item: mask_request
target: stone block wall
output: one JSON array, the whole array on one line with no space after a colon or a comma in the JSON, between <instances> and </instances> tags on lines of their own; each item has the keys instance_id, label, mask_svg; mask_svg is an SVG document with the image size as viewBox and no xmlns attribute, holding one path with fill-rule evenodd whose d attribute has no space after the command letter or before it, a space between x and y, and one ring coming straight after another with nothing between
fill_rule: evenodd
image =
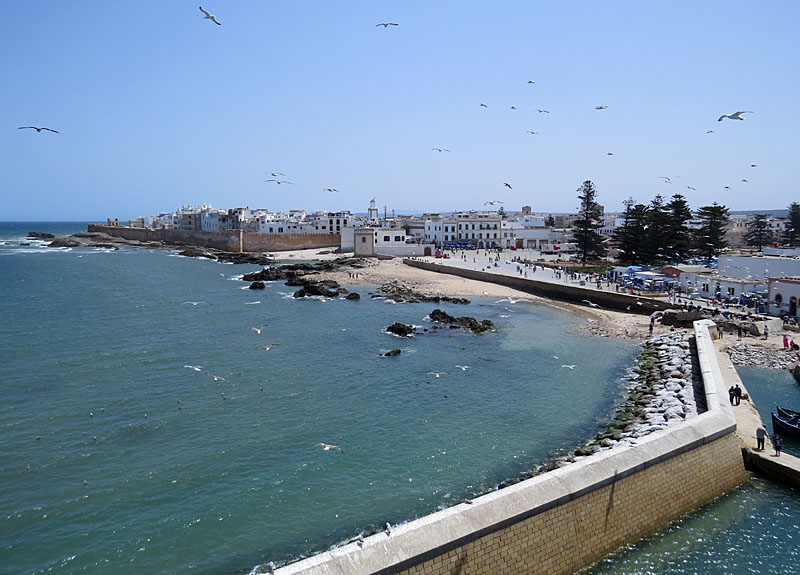
<instances>
[{"instance_id":1,"label":"stone block wall","mask_svg":"<svg viewBox=\"0 0 800 575\"><path fill-rule=\"evenodd\" d=\"M434 557L405 569L387 569L380 572L413 575L435 575L457 572L463 575L527 574L532 573L551 575L571 574L595 562L616 549L655 532L690 510L698 508L725 491L734 488L746 479L739 450L739 441L734 434L728 434L717 440L619 480L576 499L449 549L443 547Z\"/></svg>"},{"instance_id":2,"label":"stone block wall","mask_svg":"<svg viewBox=\"0 0 800 575\"><path fill-rule=\"evenodd\" d=\"M275 234L243 233L243 252L265 252L323 248L338 248L341 243L341 234Z\"/></svg>"}]
</instances>

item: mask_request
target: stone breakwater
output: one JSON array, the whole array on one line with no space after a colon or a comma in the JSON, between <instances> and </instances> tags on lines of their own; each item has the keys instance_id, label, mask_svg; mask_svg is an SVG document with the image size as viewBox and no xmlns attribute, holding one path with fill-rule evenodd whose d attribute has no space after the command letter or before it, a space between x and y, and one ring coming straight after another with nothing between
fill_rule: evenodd
<instances>
[{"instance_id":1,"label":"stone breakwater","mask_svg":"<svg viewBox=\"0 0 800 575\"><path fill-rule=\"evenodd\" d=\"M733 364L737 366L746 366L763 367L775 369L790 369L800 361L800 354L780 348L775 348L757 345L741 344L736 344L730 346L727 350Z\"/></svg>"},{"instance_id":2,"label":"stone breakwater","mask_svg":"<svg viewBox=\"0 0 800 575\"><path fill-rule=\"evenodd\" d=\"M686 338L684 332L673 332L644 341L642 353L625 377L627 396L617 409L610 424L591 441L575 450L574 455L554 464L560 466L578 457L589 456L597 452L610 449L618 445L635 444L637 439L659 430L695 417L706 409L702 382L691 340Z\"/></svg>"}]
</instances>

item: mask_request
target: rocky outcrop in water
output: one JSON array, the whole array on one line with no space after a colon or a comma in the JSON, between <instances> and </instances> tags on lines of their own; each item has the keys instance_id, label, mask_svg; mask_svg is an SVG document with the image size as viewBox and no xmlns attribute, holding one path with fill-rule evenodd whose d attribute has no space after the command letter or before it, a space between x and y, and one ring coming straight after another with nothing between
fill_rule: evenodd
<instances>
[{"instance_id":1,"label":"rocky outcrop in water","mask_svg":"<svg viewBox=\"0 0 800 575\"><path fill-rule=\"evenodd\" d=\"M496 325L489 320L485 320L479 321L474 318L465 316L457 318L437 308L432 311L429 315L430 320L436 322L446 323L453 327L460 327L468 329L474 333L482 333L488 331L492 331L496 330Z\"/></svg>"},{"instance_id":2,"label":"rocky outcrop in water","mask_svg":"<svg viewBox=\"0 0 800 575\"><path fill-rule=\"evenodd\" d=\"M352 292L346 295L344 299L355 301L360 300L360 296L358 293Z\"/></svg>"},{"instance_id":3,"label":"rocky outcrop in water","mask_svg":"<svg viewBox=\"0 0 800 575\"><path fill-rule=\"evenodd\" d=\"M34 239L52 239L56 237L54 234L41 232L31 231L33 232L28 232L27 237Z\"/></svg>"},{"instance_id":4,"label":"rocky outcrop in water","mask_svg":"<svg viewBox=\"0 0 800 575\"><path fill-rule=\"evenodd\" d=\"M401 354L402 349L393 349L383 354L384 357L393 357Z\"/></svg>"},{"instance_id":5,"label":"rocky outcrop in water","mask_svg":"<svg viewBox=\"0 0 800 575\"><path fill-rule=\"evenodd\" d=\"M386 330L389 333L403 337L410 337L414 335L416 331L414 327L410 325L403 324L399 322L395 322L395 323L387 327Z\"/></svg>"},{"instance_id":6,"label":"rocky outcrop in water","mask_svg":"<svg viewBox=\"0 0 800 575\"><path fill-rule=\"evenodd\" d=\"M252 283L251 284L248 289L255 290L264 290L266 286L264 282L260 281L256 281Z\"/></svg>"}]
</instances>

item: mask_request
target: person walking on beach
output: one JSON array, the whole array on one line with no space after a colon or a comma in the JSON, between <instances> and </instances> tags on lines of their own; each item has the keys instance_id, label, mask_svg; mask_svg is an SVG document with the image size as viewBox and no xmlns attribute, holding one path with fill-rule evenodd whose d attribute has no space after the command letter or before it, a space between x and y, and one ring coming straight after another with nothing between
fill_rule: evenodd
<instances>
[{"instance_id":1,"label":"person walking on beach","mask_svg":"<svg viewBox=\"0 0 800 575\"><path fill-rule=\"evenodd\" d=\"M769 332L769 328L767 324L765 324L763 332L764 336L764 338L762 339L767 340L768 338Z\"/></svg>"},{"instance_id":2,"label":"person walking on beach","mask_svg":"<svg viewBox=\"0 0 800 575\"><path fill-rule=\"evenodd\" d=\"M729 399L731 404L733 405L735 401L735 394L736 394L734 386L731 386L728 391L729 393Z\"/></svg>"},{"instance_id":3,"label":"person walking on beach","mask_svg":"<svg viewBox=\"0 0 800 575\"><path fill-rule=\"evenodd\" d=\"M742 339L742 333L743 331L741 326L737 326L737 339L740 340Z\"/></svg>"},{"instance_id":4,"label":"person walking on beach","mask_svg":"<svg viewBox=\"0 0 800 575\"><path fill-rule=\"evenodd\" d=\"M782 440L780 436L776 434L774 434L773 439L773 444L775 451L775 456L778 457L780 456L782 444Z\"/></svg>"},{"instance_id":5,"label":"person walking on beach","mask_svg":"<svg viewBox=\"0 0 800 575\"><path fill-rule=\"evenodd\" d=\"M734 387L735 403L735 405L740 405L741 398L742 394L742 389L737 383Z\"/></svg>"},{"instance_id":6,"label":"person walking on beach","mask_svg":"<svg viewBox=\"0 0 800 575\"><path fill-rule=\"evenodd\" d=\"M789 348L789 343L788 336L787 334L783 334L783 346L784 350L788 350Z\"/></svg>"},{"instance_id":7,"label":"person walking on beach","mask_svg":"<svg viewBox=\"0 0 800 575\"><path fill-rule=\"evenodd\" d=\"M723 326L718 324L717 327L718 338L721 339L723 338L724 332Z\"/></svg>"},{"instance_id":8,"label":"person walking on beach","mask_svg":"<svg viewBox=\"0 0 800 575\"><path fill-rule=\"evenodd\" d=\"M763 423L757 428L756 432L757 446L757 451L763 451L765 448L765 440L767 433L767 431Z\"/></svg>"}]
</instances>

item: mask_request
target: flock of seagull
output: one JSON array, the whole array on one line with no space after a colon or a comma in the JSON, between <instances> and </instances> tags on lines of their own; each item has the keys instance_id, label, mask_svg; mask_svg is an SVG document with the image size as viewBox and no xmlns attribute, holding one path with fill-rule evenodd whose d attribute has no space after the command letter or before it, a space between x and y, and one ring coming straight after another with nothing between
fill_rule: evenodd
<instances>
[{"instance_id":1,"label":"flock of seagull","mask_svg":"<svg viewBox=\"0 0 800 575\"><path fill-rule=\"evenodd\" d=\"M753 110L741 110L728 114L722 114L717 121L730 120L744 121L743 114L753 114ZM271 172L273 177L264 181L282 185L295 185L292 181L277 178L285 175L278 172ZM221 24L215 16L201 6L198 7L204 18L219 26ZM46 127L32 126L21 126L17 129L32 129L39 133L43 131L59 134L58 130ZM397 22L378 22L375 26L387 29L391 27L399 27ZM596 111L608 110L609 106L604 104L593 106ZM435 147L430 149L439 153L452 151L447 148ZM322 190L331 193L340 192L337 188L327 187ZM535 112L542 114L549 114L550 110L539 108ZM494 205L503 203L499 201L484 202L484 205ZM525 132L532 135L540 135L539 131L529 130ZM695 187L686 184L685 188L692 191L696 191ZM488 104L482 102L478 105L483 108L489 108ZM505 187L512 189L511 185L507 182L502 182ZM537 83L533 80L527 80L527 84L532 85ZM606 156L615 156L614 152L608 151ZM518 110L517 106L511 105L510 110ZM730 190L731 186L723 186L723 190ZM665 178L665 183L671 183L670 178ZM716 131L711 129L705 133L710 134ZM747 183L748 179L741 179L741 183Z\"/></svg>"}]
</instances>

